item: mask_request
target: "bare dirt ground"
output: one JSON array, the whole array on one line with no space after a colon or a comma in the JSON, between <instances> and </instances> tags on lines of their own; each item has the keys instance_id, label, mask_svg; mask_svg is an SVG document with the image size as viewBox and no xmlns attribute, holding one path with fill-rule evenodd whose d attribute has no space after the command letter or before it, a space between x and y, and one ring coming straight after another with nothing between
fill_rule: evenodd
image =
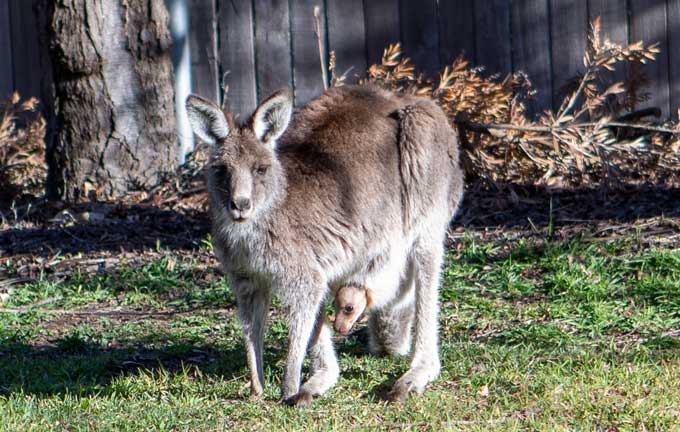
<instances>
[{"instance_id":1,"label":"bare dirt ground","mask_svg":"<svg viewBox=\"0 0 680 432\"><path fill-rule=\"evenodd\" d=\"M58 279L67 278L76 271L90 273L111 270L123 263L128 267L154 260L170 251L181 256L194 259L208 267L216 263L209 250L209 223L204 207L203 192L200 187L186 199L166 199L162 202L153 196L145 202L130 204L98 202L80 204L69 207L42 202L1 208L3 222L0 226L0 292L15 284L21 284L40 276ZM640 247L652 245L675 248L680 244L680 189L653 187L614 191L599 189L586 189L574 191L552 191L532 186L507 185L491 189L475 185L468 187L464 202L452 224L450 232L451 248L460 237L471 237L481 242L510 243L523 239L538 242L543 240L566 241L579 237L606 241L625 237L634 239Z\"/></svg>"}]
</instances>

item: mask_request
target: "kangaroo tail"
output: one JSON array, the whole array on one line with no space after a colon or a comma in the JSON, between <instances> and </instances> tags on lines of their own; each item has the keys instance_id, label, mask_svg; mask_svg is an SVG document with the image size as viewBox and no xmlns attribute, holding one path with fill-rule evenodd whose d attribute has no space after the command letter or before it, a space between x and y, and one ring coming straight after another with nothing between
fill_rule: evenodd
<instances>
[{"instance_id":1,"label":"kangaroo tail","mask_svg":"<svg viewBox=\"0 0 680 432\"><path fill-rule=\"evenodd\" d=\"M450 211L454 213L458 206L462 192L462 172L460 174L458 142L456 133L450 125L446 116L433 100L417 98L396 112L399 125L398 140L400 177L402 188L403 215L405 227L415 222L414 218L426 209L417 206L437 205L423 198L431 195L430 190L443 181L449 181L448 190ZM452 167L442 172L439 167L447 165L441 161L446 158ZM450 178L434 178L437 172ZM456 171L454 175L449 174Z\"/></svg>"}]
</instances>

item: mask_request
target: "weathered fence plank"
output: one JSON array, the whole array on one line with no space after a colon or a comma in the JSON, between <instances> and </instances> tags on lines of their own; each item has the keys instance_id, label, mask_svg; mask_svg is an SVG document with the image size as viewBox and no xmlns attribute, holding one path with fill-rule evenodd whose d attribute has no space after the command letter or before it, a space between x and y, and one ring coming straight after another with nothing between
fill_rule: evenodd
<instances>
[{"instance_id":1,"label":"weathered fence plank","mask_svg":"<svg viewBox=\"0 0 680 432\"><path fill-rule=\"evenodd\" d=\"M258 90L259 99L262 100L278 89L283 87L292 88L293 81L291 59L291 38L288 0L255 0L256 43Z\"/></svg>"},{"instance_id":2,"label":"weathered fence plank","mask_svg":"<svg viewBox=\"0 0 680 432\"><path fill-rule=\"evenodd\" d=\"M668 34L669 76L670 106L670 115L674 120L678 120L678 111L680 108L680 0L668 0Z\"/></svg>"},{"instance_id":3,"label":"weathered fence plank","mask_svg":"<svg viewBox=\"0 0 680 432\"><path fill-rule=\"evenodd\" d=\"M601 27L603 35L607 35L611 41L622 44L628 42L628 36L627 9L617 0L588 0L589 21L592 22L596 17L600 17L601 21Z\"/></svg>"},{"instance_id":4,"label":"weathered fence plank","mask_svg":"<svg viewBox=\"0 0 680 432\"><path fill-rule=\"evenodd\" d=\"M384 49L389 45L396 43L401 41L400 32L399 2L391 0L364 0L364 8L367 60L369 65L380 63Z\"/></svg>"},{"instance_id":5,"label":"weathered fence plank","mask_svg":"<svg viewBox=\"0 0 680 432\"><path fill-rule=\"evenodd\" d=\"M512 2L512 12L511 17L513 40L513 67L515 71L521 70L527 73L537 92L535 101L529 104L528 113L534 114L552 106L552 84L551 69L548 0L525 0Z\"/></svg>"},{"instance_id":6,"label":"weathered fence plank","mask_svg":"<svg viewBox=\"0 0 680 432\"><path fill-rule=\"evenodd\" d=\"M476 41L476 61L478 65L485 67L488 74L500 74L504 76L512 71L511 35L510 22L510 3L506 0L487 0L483 2L476 2L474 19L476 23L475 37Z\"/></svg>"},{"instance_id":7,"label":"weathered fence plank","mask_svg":"<svg viewBox=\"0 0 680 432\"><path fill-rule=\"evenodd\" d=\"M222 1L220 5L219 15L220 43L219 54L223 72L230 72L225 81L229 86L229 91L227 95L227 106L230 111L238 115L241 121L255 109L257 100L254 45L253 14L251 2L241 1Z\"/></svg>"},{"instance_id":8,"label":"weathered fence plank","mask_svg":"<svg viewBox=\"0 0 680 432\"><path fill-rule=\"evenodd\" d=\"M613 42L626 45L628 41L628 12L626 7L622 7L620 1L616 0L588 0L589 22L593 22L595 18L600 17L601 23L601 35L604 39L605 35ZM619 64L615 71L610 72L611 82L621 82L625 80L626 76L625 65Z\"/></svg>"},{"instance_id":9,"label":"weathered fence plank","mask_svg":"<svg viewBox=\"0 0 680 432\"><path fill-rule=\"evenodd\" d=\"M400 0L400 9L401 34L405 55L411 58L416 65L418 70L430 76L434 76L440 71L439 54L439 40L437 6L437 0Z\"/></svg>"},{"instance_id":10,"label":"weathered fence plank","mask_svg":"<svg viewBox=\"0 0 680 432\"><path fill-rule=\"evenodd\" d=\"M539 93L529 107L531 114L559 103L563 95L560 91L566 81L582 70L582 59L589 22L601 16L602 35L618 43L640 40L650 43L660 41L662 51L657 61L641 68L649 80L650 101L644 106L659 106L665 115L674 114L680 103L680 0L495 0L476 1L468 0L187 0L190 13L190 40L193 91L213 100L220 99L222 72L230 72L225 81L229 86L228 104L231 110L245 117L259 100L281 86L292 86L297 106L322 93L323 83L313 9L320 6L321 41L324 48L336 51L336 73L341 74L351 67L349 81L363 74L366 66L380 62L384 48L391 43L402 42L404 55L411 58L418 71L433 76L462 52L472 64L484 66L489 74L525 70ZM16 88L25 96L46 97L45 77L51 72L35 52L42 49L39 9L44 0L0 0L0 98ZM611 76L611 82L625 80L627 65L622 65ZM328 51L322 62L328 63Z\"/></svg>"},{"instance_id":11,"label":"weathered fence plank","mask_svg":"<svg viewBox=\"0 0 680 432\"><path fill-rule=\"evenodd\" d=\"M365 75L367 65L364 12L362 0L327 0L327 12L329 49L335 52L336 60L335 73L339 76L346 73L347 82L352 83Z\"/></svg>"},{"instance_id":12,"label":"weathered fence plank","mask_svg":"<svg viewBox=\"0 0 680 432\"><path fill-rule=\"evenodd\" d=\"M440 60L441 66L450 64L458 57L462 55L473 64L477 63L476 59L475 38L475 8L485 7L474 0L459 0L457 1L448 1L440 2L438 12L439 18Z\"/></svg>"},{"instance_id":13,"label":"weathered fence plank","mask_svg":"<svg viewBox=\"0 0 680 432\"><path fill-rule=\"evenodd\" d=\"M37 19L33 10L35 0L23 0L9 2L10 10L13 63L14 88L19 91L22 97L42 97L41 80L44 70L41 66L40 57L40 45L39 41L40 31Z\"/></svg>"},{"instance_id":14,"label":"weathered fence plank","mask_svg":"<svg viewBox=\"0 0 680 432\"><path fill-rule=\"evenodd\" d=\"M664 116L668 116L670 107L669 102L668 50L668 45L666 41L667 30L666 0L630 0L631 12L630 24L631 22L630 37L632 41L643 40L647 45L659 41L661 52L655 61L642 66L641 70L648 78L649 84L646 89L650 94L650 99L640 107L657 107L661 109Z\"/></svg>"},{"instance_id":15,"label":"weathered fence plank","mask_svg":"<svg viewBox=\"0 0 680 432\"><path fill-rule=\"evenodd\" d=\"M325 41L326 37L324 1L320 0L291 0L290 5L292 40L294 95L296 105L300 106L317 96L323 91L324 87L322 76L317 37L315 30L314 7L320 7L321 41ZM328 59L323 59L325 65Z\"/></svg>"},{"instance_id":16,"label":"weathered fence plank","mask_svg":"<svg viewBox=\"0 0 680 432\"><path fill-rule=\"evenodd\" d=\"M565 94L570 91L569 84L573 84L573 79L584 69L583 58L586 46L588 23L588 14L587 3L583 1L563 0L550 0L551 55L553 90L553 106L557 109Z\"/></svg>"},{"instance_id":17,"label":"weathered fence plank","mask_svg":"<svg viewBox=\"0 0 680 432\"><path fill-rule=\"evenodd\" d=\"M220 98L219 69L217 46L217 21L215 0L188 0L188 6L190 18L189 44L191 57L192 83L192 92L217 102Z\"/></svg>"},{"instance_id":18,"label":"weathered fence plank","mask_svg":"<svg viewBox=\"0 0 680 432\"><path fill-rule=\"evenodd\" d=\"M9 12L9 0L0 0L0 100L5 98L14 90L13 72L12 49L10 25Z\"/></svg>"},{"instance_id":19,"label":"weathered fence plank","mask_svg":"<svg viewBox=\"0 0 680 432\"><path fill-rule=\"evenodd\" d=\"M40 101L39 108L47 123L47 130L45 140L48 151L52 144L53 132L55 128L55 117L52 72L50 57L48 36L49 4L42 0L16 0L9 2L9 16L11 41L13 88L19 92L22 98L35 97Z\"/></svg>"}]
</instances>

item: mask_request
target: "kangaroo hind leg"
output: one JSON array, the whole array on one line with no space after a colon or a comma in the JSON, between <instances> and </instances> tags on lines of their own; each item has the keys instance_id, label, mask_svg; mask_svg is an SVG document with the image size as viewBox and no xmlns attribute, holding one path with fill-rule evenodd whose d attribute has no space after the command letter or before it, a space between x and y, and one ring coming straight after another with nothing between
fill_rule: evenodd
<instances>
[{"instance_id":1,"label":"kangaroo hind leg","mask_svg":"<svg viewBox=\"0 0 680 432\"><path fill-rule=\"evenodd\" d=\"M413 256L415 267L415 306L413 340L413 349L410 367L404 375L397 380L388 396L391 401L400 401L406 399L411 393L422 394L427 384L438 377L441 367L439 356L438 339L438 297L441 266L443 259L443 239L436 239L420 240L413 251Z\"/></svg>"}]
</instances>

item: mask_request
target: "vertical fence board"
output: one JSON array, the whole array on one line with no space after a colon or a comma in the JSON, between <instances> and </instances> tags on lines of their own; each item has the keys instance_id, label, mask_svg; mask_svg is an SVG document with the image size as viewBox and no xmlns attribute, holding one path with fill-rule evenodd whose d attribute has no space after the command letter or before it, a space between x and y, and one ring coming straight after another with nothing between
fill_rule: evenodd
<instances>
[{"instance_id":1,"label":"vertical fence board","mask_svg":"<svg viewBox=\"0 0 680 432\"><path fill-rule=\"evenodd\" d=\"M353 83L359 78L364 77L367 67L366 46L363 5L363 0L327 0L327 8L328 30L329 50L335 51L336 61L335 73L339 76L346 73L347 83Z\"/></svg>"},{"instance_id":2,"label":"vertical fence board","mask_svg":"<svg viewBox=\"0 0 680 432\"><path fill-rule=\"evenodd\" d=\"M668 42L669 68L670 114L671 118L678 120L678 109L680 109L680 0L668 0Z\"/></svg>"},{"instance_id":3,"label":"vertical fence board","mask_svg":"<svg viewBox=\"0 0 680 432\"><path fill-rule=\"evenodd\" d=\"M599 16L601 20L601 27L603 36L607 35L611 41L622 44L628 42L628 37L627 8L618 0L588 0L589 21L592 22L595 18Z\"/></svg>"},{"instance_id":4,"label":"vertical fence board","mask_svg":"<svg viewBox=\"0 0 680 432\"><path fill-rule=\"evenodd\" d=\"M188 0L188 5L190 21L189 43L191 59L192 91L213 101L219 101L220 95L218 69L216 4L214 0Z\"/></svg>"},{"instance_id":5,"label":"vertical fence board","mask_svg":"<svg viewBox=\"0 0 680 432\"><path fill-rule=\"evenodd\" d=\"M227 95L227 106L230 111L239 115L239 120L243 121L255 109L257 100L256 89L255 62L252 6L250 1L221 1L219 13L220 43L219 54L223 72L230 71L225 81L229 86L229 91Z\"/></svg>"},{"instance_id":6,"label":"vertical fence board","mask_svg":"<svg viewBox=\"0 0 680 432\"><path fill-rule=\"evenodd\" d=\"M439 3L439 8L438 12L439 16L440 60L441 65L451 64L461 54L473 64L476 64L475 33L475 8L481 8L486 9L487 7L481 4L475 6L474 0L460 0L456 1L444 1Z\"/></svg>"},{"instance_id":7,"label":"vertical fence board","mask_svg":"<svg viewBox=\"0 0 680 432\"><path fill-rule=\"evenodd\" d=\"M565 85L583 71L583 56L585 51L588 25L588 16L587 3L583 1L563 0L550 0L551 40L553 95L553 105L556 109L565 94Z\"/></svg>"},{"instance_id":8,"label":"vertical fence board","mask_svg":"<svg viewBox=\"0 0 680 432\"><path fill-rule=\"evenodd\" d=\"M0 100L5 98L14 90L13 73L12 49L9 14L9 0L0 0Z\"/></svg>"},{"instance_id":9,"label":"vertical fence board","mask_svg":"<svg viewBox=\"0 0 680 432\"><path fill-rule=\"evenodd\" d=\"M214 100L220 98L220 70L231 72L227 78L230 89L228 106L243 118L255 108L258 99L283 86L293 86L297 106L321 93L323 86L313 11L314 6L321 7L321 42L337 53L336 73L341 74L351 67L350 79L362 75L367 65L379 62L385 47L391 43L402 42L405 55L411 58L419 71L434 75L463 51L474 64L485 66L490 74L525 70L539 93L529 109L532 114L561 101L559 90L566 81L583 68L581 62L589 20L601 16L602 34L619 43L642 40L649 44L658 41L662 51L657 60L641 68L649 80L650 101L643 106L658 106L666 116L674 115L680 101L680 0L627 0L628 11L620 0L489 0L483 2L468 0L241 0L187 0L190 12L190 46L192 58L192 84L195 92ZM15 88L24 96L42 97L49 104L49 93L45 83L50 71L41 56L31 54L47 50L41 44L40 18L36 12L42 2L38 0L0 0L0 98ZM613 82L626 78L622 67L610 75Z\"/></svg>"},{"instance_id":10,"label":"vertical fence board","mask_svg":"<svg viewBox=\"0 0 680 432\"><path fill-rule=\"evenodd\" d=\"M476 61L478 65L484 66L489 74L497 74L506 75L512 71L510 21L510 3L506 0L486 0L482 4L478 3L475 9L475 15L476 29L475 33L476 43Z\"/></svg>"},{"instance_id":11,"label":"vertical fence board","mask_svg":"<svg viewBox=\"0 0 680 432\"><path fill-rule=\"evenodd\" d=\"M437 0L400 0L400 9L401 34L405 55L411 58L416 66L417 70L431 76L435 76L440 70L439 55L439 40L437 6Z\"/></svg>"},{"instance_id":12,"label":"vertical fence board","mask_svg":"<svg viewBox=\"0 0 680 432\"><path fill-rule=\"evenodd\" d=\"M52 134L55 127L54 100L52 81L52 64L50 59L48 35L48 3L41 0L16 0L9 2L9 15L11 43L13 87L19 92L22 98L35 97L40 101L39 107L47 123L47 131L45 139L47 147L51 147Z\"/></svg>"},{"instance_id":13,"label":"vertical fence board","mask_svg":"<svg viewBox=\"0 0 680 432\"><path fill-rule=\"evenodd\" d=\"M630 0L631 10L631 20L630 37L632 41L642 40L647 44L660 42L661 53L657 56L657 60L642 66L641 70L649 80L649 85L646 89L650 94L650 99L641 106L661 108L664 117L669 114L669 102L668 49L666 27L666 0Z\"/></svg>"},{"instance_id":14,"label":"vertical fence board","mask_svg":"<svg viewBox=\"0 0 680 432\"><path fill-rule=\"evenodd\" d=\"M588 0L589 18L589 22L592 22L596 17L600 17L601 21L601 37L607 36L613 42L626 45L628 41L628 20L626 7L622 7L620 0ZM612 82L621 82L625 80L626 74L625 65L618 64L616 70L609 73Z\"/></svg>"},{"instance_id":15,"label":"vertical fence board","mask_svg":"<svg viewBox=\"0 0 680 432\"><path fill-rule=\"evenodd\" d=\"M547 0L524 0L512 2L511 23L512 21L513 65L514 70L521 70L527 73L537 92L535 101L529 104L528 113L534 114L552 106L552 87L548 6Z\"/></svg>"},{"instance_id":16,"label":"vertical fence board","mask_svg":"<svg viewBox=\"0 0 680 432\"><path fill-rule=\"evenodd\" d=\"M40 31L33 7L34 0L10 1L10 22L12 43L14 87L18 90L22 97L42 97L41 78L43 70L40 60L40 46L39 39Z\"/></svg>"},{"instance_id":17,"label":"vertical fence board","mask_svg":"<svg viewBox=\"0 0 680 432\"><path fill-rule=\"evenodd\" d=\"M367 61L369 65L375 64L381 62L383 51L387 46L401 41L400 34L399 2L392 0L364 0L364 7Z\"/></svg>"},{"instance_id":18,"label":"vertical fence board","mask_svg":"<svg viewBox=\"0 0 680 432\"><path fill-rule=\"evenodd\" d=\"M321 9L321 41L325 41L326 37L324 1L320 0L291 0L290 6L292 41L293 69L294 92L296 105L302 105L320 94L324 90L317 38L315 32L315 21L313 12L315 5ZM325 65L327 59L323 59Z\"/></svg>"},{"instance_id":19,"label":"vertical fence board","mask_svg":"<svg viewBox=\"0 0 680 432\"><path fill-rule=\"evenodd\" d=\"M292 82L291 53L290 36L290 22L288 0L255 0L257 69L258 85L258 93L261 101L275 91L283 87L291 88Z\"/></svg>"}]
</instances>

